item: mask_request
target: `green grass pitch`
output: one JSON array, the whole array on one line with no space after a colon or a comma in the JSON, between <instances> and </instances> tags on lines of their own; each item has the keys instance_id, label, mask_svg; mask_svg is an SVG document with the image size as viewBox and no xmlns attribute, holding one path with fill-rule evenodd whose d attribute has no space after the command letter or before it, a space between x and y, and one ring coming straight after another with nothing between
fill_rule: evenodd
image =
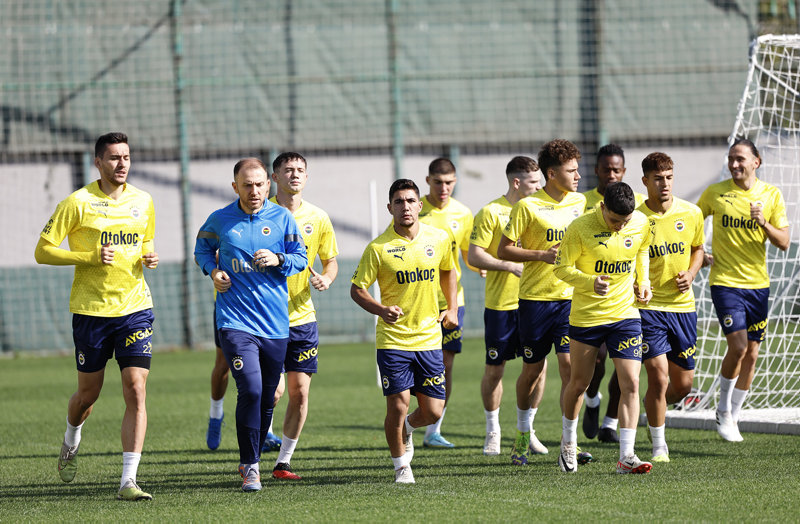
<instances>
[{"instance_id":1,"label":"green grass pitch","mask_svg":"<svg viewBox=\"0 0 800 524\"><path fill-rule=\"evenodd\" d=\"M443 434L458 446L452 450L424 450L420 433L415 438L417 451L413 463L417 485L395 486L382 426L386 404L376 384L374 349L365 343L321 347L321 373L313 379L309 418L291 465L304 479L297 482L275 481L269 476L276 454L263 456L264 489L256 494L241 493L234 423L235 389L231 380L226 401L226 421L221 448L211 453L205 445L212 352L156 353L148 384L149 426L138 477L141 487L155 496L152 502L129 503L115 500L121 469L120 425L123 409L117 365L108 365L104 390L83 430L77 478L70 485L60 482L55 468L64 430L67 399L77 385L72 357L24 358L0 360L0 522L61 521L212 521L248 519L258 521L460 521L506 522L523 518L544 521L656 520L661 521L796 521L800 479L795 462L800 452L800 437L745 434L745 443L724 443L714 432L666 429L672 463L655 465L650 476L616 476L617 446L585 441L579 432L579 444L599 460L570 475L561 473L556 464L560 426L556 365L551 354L546 397L534 423L540 438L550 449L550 455L535 457L527 467L511 466L509 456L516 423L513 392L520 361L508 363L502 409L503 448L501 457L483 457L484 416L478 389L484 360L482 340L468 340L455 365L454 393L443 426ZM650 448L643 428L638 429L637 452L643 458L650 458ZM277 420L282 421L285 398L277 410Z\"/></svg>"}]
</instances>

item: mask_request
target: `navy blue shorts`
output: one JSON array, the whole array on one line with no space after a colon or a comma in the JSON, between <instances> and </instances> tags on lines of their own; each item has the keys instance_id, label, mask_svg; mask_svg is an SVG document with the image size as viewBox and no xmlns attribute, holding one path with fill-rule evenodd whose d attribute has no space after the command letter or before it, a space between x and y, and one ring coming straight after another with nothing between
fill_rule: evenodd
<instances>
[{"instance_id":1,"label":"navy blue shorts","mask_svg":"<svg viewBox=\"0 0 800 524\"><path fill-rule=\"evenodd\" d=\"M667 359L684 369L689 370L695 369L695 360L697 336L697 312L670 312L640 309L643 339L642 348L642 359L646 360L666 353Z\"/></svg>"},{"instance_id":2,"label":"navy blue shorts","mask_svg":"<svg viewBox=\"0 0 800 524\"><path fill-rule=\"evenodd\" d=\"M445 399L445 388L444 367L442 357L442 350L410 351L391 349L377 349L377 361L381 375L384 397L408 390L441 400Z\"/></svg>"},{"instance_id":3,"label":"navy blue shorts","mask_svg":"<svg viewBox=\"0 0 800 524\"><path fill-rule=\"evenodd\" d=\"M522 348L520 343L518 325L518 310L493 310L485 307L484 314L486 358L484 362L488 365L502 365L506 361L514 359L522 354Z\"/></svg>"},{"instance_id":4,"label":"navy blue shorts","mask_svg":"<svg viewBox=\"0 0 800 524\"><path fill-rule=\"evenodd\" d=\"M290 327L290 333L286 356L284 363L284 370L288 372L292 371L296 372L317 373L319 339L317 322L311 322L298 326Z\"/></svg>"},{"instance_id":5,"label":"navy blue shorts","mask_svg":"<svg viewBox=\"0 0 800 524\"><path fill-rule=\"evenodd\" d=\"M442 332L443 338L442 345L442 349L456 353L460 353L462 349L462 335L465 313L465 306L459 306L457 314L458 320L458 326L452 330L446 329L442 326Z\"/></svg>"},{"instance_id":6,"label":"navy blue shorts","mask_svg":"<svg viewBox=\"0 0 800 524\"><path fill-rule=\"evenodd\" d=\"M613 323L590 327L580 327L569 325L569 336L573 340L599 348L604 342L607 346L608 354L611 358L618 358L642 361L642 338L641 319L627 319Z\"/></svg>"},{"instance_id":7,"label":"navy blue shorts","mask_svg":"<svg viewBox=\"0 0 800 524\"><path fill-rule=\"evenodd\" d=\"M254 373L275 375L277 384L286 354L288 339L270 339L257 336L237 329L221 328L219 332L222 350L233 376L238 381L244 375Z\"/></svg>"},{"instance_id":8,"label":"navy blue shorts","mask_svg":"<svg viewBox=\"0 0 800 524\"><path fill-rule=\"evenodd\" d=\"M743 289L714 285L710 287L712 299L719 322L725 335L738 331L747 329L747 339L759 342L765 340L768 315L769 288L753 289Z\"/></svg>"},{"instance_id":9,"label":"navy blue shorts","mask_svg":"<svg viewBox=\"0 0 800 524\"><path fill-rule=\"evenodd\" d=\"M213 313L213 326L214 338L215 346L219 348L221 348L221 344L219 336L219 331L217 327L216 307Z\"/></svg>"},{"instance_id":10,"label":"navy blue shorts","mask_svg":"<svg viewBox=\"0 0 800 524\"><path fill-rule=\"evenodd\" d=\"M570 335L569 318L571 307L571 301L567 300L551 301L538 301L519 299L519 326L520 338L523 349L523 360L527 363L537 363L544 359L550 352L554 345L557 353L569 353L569 341Z\"/></svg>"},{"instance_id":11,"label":"navy blue shorts","mask_svg":"<svg viewBox=\"0 0 800 524\"><path fill-rule=\"evenodd\" d=\"M149 369L152 355L152 338L154 317L151 308L119 317L102 317L74 314L72 321L76 363L78 371L89 373L104 369L108 360L114 355L121 370L127 367L137 367Z\"/></svg>"}]
</instances>

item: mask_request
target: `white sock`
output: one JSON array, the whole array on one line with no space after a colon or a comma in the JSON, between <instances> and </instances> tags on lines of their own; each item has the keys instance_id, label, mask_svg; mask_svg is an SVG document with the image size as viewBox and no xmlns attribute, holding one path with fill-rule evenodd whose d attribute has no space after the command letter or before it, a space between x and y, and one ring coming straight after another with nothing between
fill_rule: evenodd
<instances>
[{"instance_id":1,"label":"white sock","mask_svg":"<svg viewBox=\"0 0 800 524\"><path fill-rule=\"evenodd\" d=\"M599 391L595 397L591 397L586 393L584 393L585 405L589 408L596 408L600 406L602 395Z\"/></svg>"},{"instance_id":2,"label":"white sock","mask_svg":"<svg viewBox=\"0 0 800 524\"><path fill-rule=\"evenodd\" d=\"M428 425L426 431L425 436L427 437L435 433L441 433L441 425L444 418L447 407L443 408L441 417L434 423L430 425Z\"/></svg>"},{"instance_id":3,"label":"white sock","mask_svg":"<svg viewBox=\"0 0 800 524\"><path fill-rule=\"evenodd\" d=\"M280 448L277 460L276 461L276 465L279 463L290 463L291 459L296 447L297 443L299 439L290 439L284 434L282 438L282 442Z\"/></svg>"},{"instance_id":4,"label":"white sock","mask_svg":"<svg viewBox=\"0 0 800 524\"><path fill-rule=\"evenodd\" d=\"M538 411L538 408L531 408L530 413L530 428L531 432L533 432L534 420L536 415Z\"/></svg>"},{"instance_id":5,"label":"white sock","mask_svg":"<svg viewBox=\"0 0 800 524\"><path fill-rule=\"evenodd\" d=\"M224 413L223 405L224 403L224 397L218 400L211 398L210 403L210 415L209 413L210 418L219 419L223 417Z\"/></svg>"},{"instance_id":6,"label":"white sock","mask_svg":"<svg viewBox=\"0 0 800 524\"><path fill-rule=\"evenodd\" d=\"M499 413L500 409L499 408L493 411L484 410L485 414L486 422L486 434L493 432L498 433L500 432Z\"/></svg>"},{"instance_id":7,"label":"white sock","mask_svg":"<svg viewBox=\"0 0 800 524\"><path fill-rule=\"evenodd\" d=\"M268 429L268 433L273 433L273 427L274 415L270 421L270 424Z\"/></svg>"},{"instance_id":8,"label":"white sock","mask_svg":"<svg viewBox=\"0 0 800 524\"><path fill-rule=\"evenodd\" d=\"M634 455L634 447L636 435L636 428L619 428L620 446L620 460L630 455Z\"/></svg>"},{"instance_id":9,"label":"white sock","mask_svg":"<svg viewBox=\"0 0 800 524\"><path fill-rule=\"evenodd\" d=\"M74 426L69 423L69 420L67 416L67 427L64 439L66 444L70 447L75 447L80 443L81 439L81 431L83 424L82 422L79 426Z\"/></svg>"},{"instance_id":10,"label":"white sock","mask_svg":"<svg viewBox=\"0 0 800 524\"><path fill-rule=\"evenodd\" d=\"M601 425L601 428L608 428L616 431L618 426L618 419L605 416Z\"/></svg>"},{"instance_id":11,"label":"white sock","mask_svg":"<svg viewBox=\"0 0 800 524\"><path fill-rule=\"evenodd\" d=\"M141 457L141 453L127 452L123 452L123 466L120 486L120 490L129 480L136 482L136 478L138 467Z\"/></svg>"},{"instance_id":12,"label":"white sock","mask_svg":"<svg viewBox=\"0 0 800 524\"><path fill-rule=\"evenodd\" d=\"M407 466L411 463L407 460L407 456L404 454L399 457L391 457L392 462L395 470L397 470L403 467L403 466Z\"/></svg>"},{"instance_id":13,"label":"white sock","mask_svg":"<svg viewBox=\"0 0 800 524\"><path fill-rule=\"evenodd\" d=\"M719 376L720 388L718 410L722 412L731 411L731 402L732 390L737 377L727 379L721 375Z\"/></svg>"},{"instance_id":14,"label":"white sock","mask_svg":"<svg viewBox=\"0 0 800 524\"><path fill-rule=\"evenodd\" d=\"M409 416L406 416L404 423L406 432L409 437L416 428L412 426L411 425L409 421Z\"/></svg>"},{"instance_id":15,"label":"white sock","mask_svg":"<svg viewBox=\"0 0 800 524\"><path fill-rule=\"evenodd\" d=\"M655 427L648 425L652 441L653 456L655 456L657 451L667 450L667 445L665 439L665 425Z\"/></svg>"},{"instance_id":16,"label":"white sock","mask_svg":"<svg viewBox=\"0 0 800 524\"><path fill-rule=\"evenodd\" d=\"M531 409L521 409L517 407L517 430L524 432L529 432L531 427Z\"/></svg>"},{"instance_id":17,"label":"white sock","mask_svg":"<svg viewBox=\"0 0 800 524\"><path fill-rule=\"evenodd\" d=\"M744 402L748 394L749 390L743 390L733 387L731 395L731 415L734 421L738 423L741 414L741 410Z\"/></svg>"},{"instance_id":18,"label":"white sock","mask_svg":"<svg viewBox=\"0 0 800 524\"><path fill-rule=\"evenodd\" d=\"M573 420L566 418L566 416L562 415L562 440L565 442L577 443L577 432L578 420L577 418Z\"/></svg>"}]
</instances>

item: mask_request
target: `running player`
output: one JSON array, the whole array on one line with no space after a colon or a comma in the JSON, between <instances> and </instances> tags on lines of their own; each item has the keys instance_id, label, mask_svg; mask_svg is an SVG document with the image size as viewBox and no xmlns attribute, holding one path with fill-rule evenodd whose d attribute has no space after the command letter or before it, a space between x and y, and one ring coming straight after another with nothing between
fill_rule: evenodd
<instances>
[{"instance_id":1,"label":"running player","mask_svg":"<svg viewBox=\"0 0 800 524\"><path fill-rule=\"evenodd\" d=\"M517 155L506 165L507 193L482 208L475 217L468 252L468 264L487 271L485 290L485 308L484 313L486 357L484 374L481 383L481 393L486 421L486 434L483 451L484 455L500 455L501 431L499 420L499 413L503 390L502 379L506 362L522 354L519 341L518 312L519 279L524 266L520 263L501 260L497 257L497 249L513 205L541 188L541 172L537 163L531 158ZM535 386L531 413L535 413L541 401L545 383L544 374ZM534 452L545 450L532 431L528 429L533 438L531 442Z\"/></svg>"},{"instance_id":2,"label":"running player","mask_svg":"<svg viewBox=\"0 0 800 524\"><path fill-rule=\"evenodd\" d=\"M426 182L429 186L429 193L422 199L423 207L419 215L420 222L445 230L451 238L458 285L458 325L452 329L443 328L443 341L442 345L445 371L446 396L445 407L440 418L427 428L423 442L425 447L444 448L452 448L455 446L441 435L441 426L452 390L453 367L455 356L461 352L463 324L465 312L464 292L461 283L461 269L459 258L468 259L469 238L473 224L472 212L464 205L451 197L457 182L456 170L454 164L446 158L436 158L429 166ZM444 295L439 293L439 307L443 312L447 306Z\"/></svg>"},{"instance_id":3,"label":"running player","mask_svg":"<svg viewBox=\"0 0 800 524\"><path fill-rule=\"evenodd\" d=\"M728 345L719 376L720 396L716 414L717 431L723 439L730 441L743 441L738 428L739 415L752 381L761 342L765 339L768 313L769 283L765 257L765 244L767 240L780 249L786 251L790 243L789 224L783 197L779 189L757 178L756 172L762 161L756 146L748 139L738 139L728 150L728 165L732 178L715 184L705 190L698 203L704 216L713 215L712 251L710 278L712 300Z\"/></svg>"},{"instance_id":4,"label":"running player","mask_svg":"<svg viewBox=\"0 0 800 524\"><path fill-rule=\"evenodd\" d=\"M669 462L669 453L665 438L665 416L667 404L679 402L690 392L694 375L697 332L697 318L692 283L703 264L704 256L703 246L704 237L702 212L695 205L673 196L673 161L666 153L656 152L646 156L642 162L643 182L647 189L648 199L637 209L648 218L653 233L649 249L650 267L649 272L653 297L647 305L639 303L643 334L642 357L649 381L644 402L653 449L652 462Z\"/></svg>"},{"instance_id":5,"label":"running player","mask_svg":"<svg viewBox=\"0 0 800 524\"><path fill-rule=\"evenodd\" d=\"M412 432L416 428L428 425L440 418L445 403L444 368L442 357L442 327L453 330L458 323L457 302L457 281L450 237L437 228L420 223L419 216L422 206L417 185L409 179L398 179L390 187L388 209L393 218L393 224L367 246L352 279L351 298L366 311L379 317L376 328L377 359L387 406L384 428L395 471L395 483L415 483L410 465L413 454ZM375 301L367 289L377 280L382 302ZM440 314L437 295L440 287L447 299L447 308ZM417 397L418 408L408 416L411 392Z\"/></svg>"},{"instance_id":6,"label":"running player","mask_svg":"<svg viewBox=\"0 0 800 524\"><path fill-rule=\"evenodd\" d=\"M78 380L78 389L69 400L66 431L58 462L58 472L62 481L71 482L75 476L83 423L90 414L102 388L107 361L114 355L120 368L125 411L121 430L123 465L118 500L151 500L152 496L139 488L136 478L147 427L146 402L146 382L151 364L153 315L151 295L143 274L143 267L154 269L160 260L154 249L155 215L151 196L127 183L131 161L127 135L120 133L108 133L96 141L94 163L100 174L98 180L73 193L60 203L43 230L35 251L35 259L39 264L76 266L70 298L70 310L73 314L73 333ZM68 237L69 250L58 247Z\"/></svg>"},{"instance_id":7,"label":"running player","mask_svg":"<svg viewBox=\"0 0 800 524\"><path fill-rule=\"evenodd\" d=\"M198 233L195 249L195 259L205 275L210 276L218 293L216 303L217 327L222 349L237 385L236 425L240 456L239 471L243 479L242 490L250 492L261 490L259 465L260 453L272 416L274 396L286 355L289 332L287 277L302 271L309 264L297 224L289 211L266 200L269 188L266 166L258 158L246 158L235 164L233 188L239 198L231 204L211 214Z\"/></svg>"},{"instance_id":8,"label":"running player","mask_svg":"<svg viewBox=\"0 0 800 524\"><path fill-rule=\"evenodd\" d=\"M533 389L543 372L547 356L555 345L561 381L560 404L563 412L563 393L570 376L569 331L569 314L573 288L553 274L553 265L561 240L568 225L585 211L585 197L576 192L580 178L578 162L581 156L577 147L567 140L557 139L543 145L538 155L538 162L547 182L544 188L515 204L497 250L501 258L525 263L519 289L519 322L520 338L523 349L523 365L517 384L517 408L518 412L517 435L511 455L511 464L526 464L528 460L530 441L537 437L530 432L530 424L526 417L530 415Z\"/></svg>"},{"instance_id":9,"label":"running player","mask_svg":"<svg viewBox=\"0 0 800 524\"><path fill-rule=\"evenodd\" d=\"M317 356L319 339L315 311L311 295L311 287L320 292L327 290L336 278L338 271L337 255L338 251L335 235L330 219L325 211L303 199L303 191L308 179L307 162L303 156L294 152L286 152L279 155L273 162L272 180L277 184L277 192L271 201L284 207L292 213L300 229L306 249L309 263L305 270L288 278L290 332L287 354L284 364L289 397L283 425L283 437L273 474L275 478L295 480L301 478L290 470L290 461L306 419L308 411L309 392L312 375L317 372ZM318 254L322 265L322 272L318 273L312 266Z\"/></svg>"},{"instance_id":10,"label":"running player","mask_svg":"<svg viewBox=\"0 0 800 524\"><path fill-rule=\"evenodd\" d=\"M599 421L599 414L602 395L598 390L605 374L607 351L605 345L601 345L598 352L598 356L593 377L585 395L586 406L582 426L586 438L592 439L596 436L601 442L618 443L619 439L617 431L618 421L617 415L620 392L616 372L612 373L608 386L609 397L605 416L601 425ZM597 187L583 193L587 201L586 212L597 206L604 196L606 187L610 184L622 181L626 173L624 150L618 145L612 143L603 146L597 151L595 168L594 168L598 183ZM639 193L634 193L637 207L641 205L647 197Z\"/></svg>"},{"instance_id":11,"label":"running player","mask_svg":"<svg viewBox=\"0 0 800 524\"><path fill-rule=\"evenodd\" d=\"M650 289L648 249L650 241L649 221L636 209L633 191L624 181L607 186L603 202L592 211L578 218L568 226L555 261L555 275L575 287L569 321L571 376L563 396L563 406L561 450L558 461L563 472L577 472L577 427L582 397L591 380L599 346L605 342L618 374L621 393L619 409L620 421L620 458L617 464L617 473L648 473L653 465L640 461L633 452L639 413L639 375L641 367L642 340L640 316L634 305L635 299L647 303L652 296ZM634 295L634 280L639 287Z\"/></svg>"}]
</instances>

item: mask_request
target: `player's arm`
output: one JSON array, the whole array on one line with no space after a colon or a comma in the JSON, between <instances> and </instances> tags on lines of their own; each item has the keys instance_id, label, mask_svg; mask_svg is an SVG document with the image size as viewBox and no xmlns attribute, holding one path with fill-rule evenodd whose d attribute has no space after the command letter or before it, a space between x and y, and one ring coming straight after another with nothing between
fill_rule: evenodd
<instances>
[{"instance_id":1,"label":"player's arm","mask_svg":"<svg viewBox=\"0 0 800 524\"><path fill-rule=\"evenodd\" d=\"M457 273L455 269L444 270L440 268L440 286L447 302L447 309L439 315L439 320L444 328L449 329L453 329L458 326L458 304L457 295L458 291L457 277Z\"/></svg>"},{"instance_id":2,"label":"player's arm","mask_svg":"<svg viewBox=\"0 0 800 524\"><path fill-rule=\"evenodd\" d=\"M515 262L538 261L543 261L551 264L554 263L556 255L558 251L559 245L557 244L546 250L532 250L519 247L516 245L514 240L512 240L504 234L501 238L498 248L498 256L502 259Z\"/></svg>"},{"instance_id":3,"label":"player's arm","mask_svg":"<svg viewBox=\"0 0 800 524\"><path fill-rule=\"evenodd\" d=\"M479 269L495 271L506 271L512 273L518 277L521 276L523 267L522 264L504 260L500 260L489 254L486 249L475 244L470 244L468 251L468 259L469 263Z\"/></svg>"},{"instance_id":4,"label":"player's arm","mask_svg":"<svg viewBox=\"0 0 800 524\"><path fill-rule=\"evenodd\" d=\"M335 257L327 259L321 259L323 269L322 273L317 273L312 266L309 266L309 270L312 276L309 280L310 284L318 291L323 291L329 288L338 274L338 263Z\"/></svg>"},{"instance_id":5,"label":"player's arm","mask_svg":"<svg viewBox=\"0 0 800 524\"><path fill-rule=\"evenodd\" d=\"M595 281L599 279L602 280L603 275L598 276L586 274L577 268L576 263L582 249L580 237L576 232L574 228L567 227L564 237L557 254L554 265L554 273L556 277L569 284L577 289L590 292L595 291Z\"/></svg>"},{"instance_id":6,"label":"player's arm","mask_svg":"<svg viewBox=\"0 0 800 524\"><path fill-rule=\"evenodd\" d=\"M681 293L687 293L691 288L691 286L698 273L705 263L705 253L702 245L691 246L690 259L689 266L687 270L679 272L675 279L677 287Z\"/></svg>"},{"instance_id":7,"label":"player's arm","mask_svg":"<svg viewBox=\"0 0 800 524\"><path fill-rule=\"evenodd\" d=\"M789 227L787 226L780 228L773 225L766 219L763 213L763 206L751 203L750 206L750 213L751 219L755 220L758 225L763 229L769 240L773 245L784 251L788 249L790 242Z\"/></svg>"},{"instance_id":8,"label":"player's arm","mask_svg":"<svg viewBox=\"0 0 800 524\"><path fill-rule=\"evenodd\" d=\"M155 250L154 244L154 240L150 239L142 243L142 260L144 266L150 269L154 269L157 267L159 260L158 254Z\"/></svg>"},{"instance_id":9,"label":"player's arm","mask_svg":"<svg viewBox=\"0 0 800 524\"><path fill-rule=\"evenodd\" d=\"M230 288L232 283L229 275L224 270L218 269L218 250L220 246L219 236L214 229L211 216L198 232L194 252L195 261L205 275L210 276L216 291L222 293L227 292Z\"/></svg>"},{"instance_id":10,"label":"player's arm","mask_svg":"<svg viewBox=\"0 0 800 524\"><path fill-rule=\"evenodd\" d=\"M363 309L369 313L379 316L388 324L396 323L399 318L403 316L403 312L401 308L395 305L391 306L385 306L374 299L367 289L361 288L351 283L350 295L352 300Z\"/></svg>"},{"instance_id":11,"label":"player's arm","mask_svg":"<svg viewBox=\"0 0 800 524\"><path fill-rule=\"evenodd\" d=\"M472 271L478 273L482 277L486 277L486 270L482 268L477 267L470 263L469 258L469 249L465 250L461 249L461 257L464 261L467 268ZM471 244L470 247L471 249Z\"/></svg>"},{"instance_id":12,"label":"player's arm","mask_svg":"<svg viewBox=\"0 0 800 524\"><path fill-rule=\"evenodd\" d=\"M72 251L68 249L63 249L45 239L40 237L34 252L36 262L40 264L55 265L59 266L64 265L74 265L78 266L87 265L98 265L101 260L101 254L102 248L96 251L82 252Z\"/></svg>"}]
</instances>

